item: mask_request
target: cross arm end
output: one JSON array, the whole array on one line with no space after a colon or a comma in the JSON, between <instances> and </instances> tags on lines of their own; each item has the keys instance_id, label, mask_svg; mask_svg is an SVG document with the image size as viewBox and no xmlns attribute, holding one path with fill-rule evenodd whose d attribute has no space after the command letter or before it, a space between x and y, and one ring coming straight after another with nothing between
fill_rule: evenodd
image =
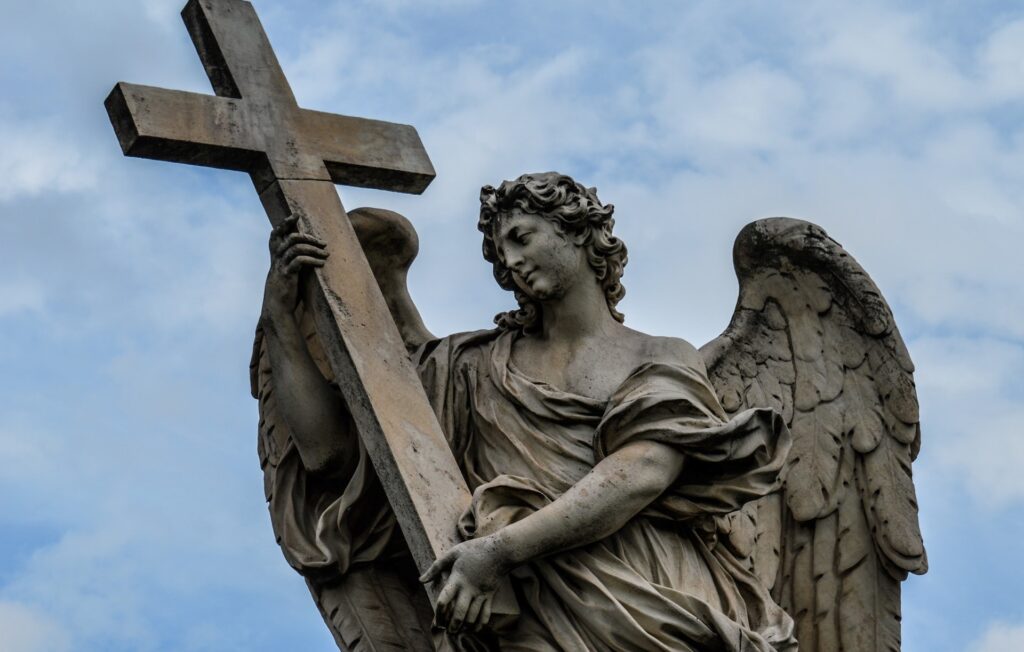
<instances>
[{"instance_id":1,"label":"cross arm end","mask_svg":"<svg viewBox=\"0 0 1024 652\"><path fill-rule=\"evenodd\" d=\"M134 145L138 141L139 133L133 119L132 112L125 94L125 82L118 82L105 99L104 105L124 155L130 155Z\"/></svg>"},{"instance_id":2,"label":"cross arm end","mask_svg":"<svg viewBox=\"0 0 1024 652\"><path fill-rule=\"evenodd\" d=\"M240 127L244 110L240 100L119 82L114 87L104 102L110 120L124 155L166 161L251 172L266 161L262 143L253 139Z\"/></svg>"}]
</instances>

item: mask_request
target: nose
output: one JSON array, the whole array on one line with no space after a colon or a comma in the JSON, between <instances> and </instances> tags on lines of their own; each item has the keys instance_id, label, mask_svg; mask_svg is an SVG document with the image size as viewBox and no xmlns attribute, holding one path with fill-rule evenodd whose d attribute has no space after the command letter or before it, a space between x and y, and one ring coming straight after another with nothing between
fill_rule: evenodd
<instances>
[{"instance_id":1,"label":"nose","mask_svg":"<svg viewBox=\"0 0 1024 652\"><path fill-rule=\"evenodd\" d=\"M507 267L513 270L518 270L522 265L524 260L521 254L514 249L510 250L506 249L504 253L504 262Z\"/></svg>"}]
</instances>

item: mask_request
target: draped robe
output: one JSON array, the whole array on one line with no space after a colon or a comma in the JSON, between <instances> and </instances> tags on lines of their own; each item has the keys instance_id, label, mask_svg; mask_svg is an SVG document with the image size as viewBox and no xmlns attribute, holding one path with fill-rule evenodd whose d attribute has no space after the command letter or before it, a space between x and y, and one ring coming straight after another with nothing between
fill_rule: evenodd
<instances>
[{"instance_id":1,"label":"draped robe","mask_svg":"<svg viewBox=\"0 0 1024 652\"><path fill-rule=\"evenodd\" d=\"M495 627L501 650L657 650L759 652L796 650L792 620L771 599L765 587L716 539L713 519L777 489L790 437L780 417L770 409L749 410L728 421L703 370L681 364L653 362L637 366L607 401L569 393L527 376L510 361L516 333L491 330L454 335L424 344L415 357L424 387L473 494L471 506L457 524L464 538L484 537L554 501L604 458L630 442L648 440L671 446L685 455L682 473L666 492L614 534L598 542L531 561L512 572L511 580L521 613L515 618L496 619ZM295 454L288 469L279 467L270 508L284 537L281 544L292 565L311 578L344 573L352 565L403 554L403 542L361 442L357 467L350 477L314 482L304 474Z\"/></svg>"}]
</instances>

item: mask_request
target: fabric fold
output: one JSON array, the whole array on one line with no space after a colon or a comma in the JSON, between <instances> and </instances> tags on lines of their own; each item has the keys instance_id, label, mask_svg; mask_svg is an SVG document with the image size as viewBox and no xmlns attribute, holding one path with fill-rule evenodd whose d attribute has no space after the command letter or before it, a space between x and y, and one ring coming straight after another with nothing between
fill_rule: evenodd
<instances>
[{"instance_id":1,"label":"fabric fold","mask_svg":"<svg viewBox=\"0 0 1024 652\"><path fill-rule=\"evenodd\" d=\"M634 441L657 441L684 453L683 471L667 492L615 534L601 541L527 563L514 571L510 579L522 612L496 628L502 651L722 650L729 652L791 652L796 649L792 620L773 602L766 589L723 545L715 545L702 529L716 516L776 490L790 435L780 417L770 410L751 410L728 420L703 370L669 362L651 362L634 369L607 401L576 395L527 376L511 362L516 333L493 330L451 336L425 344L414 357L423 385L474 496L457 526L465 539L486 536L547 506L577 482L601 460ZM378 481L360 446L354 474L317 486L302 472L296 454L285 455L278 469L271 510L275 517L295 524L296 536L281 543L291 563L308 575L343 572L351 565L391 555L404 545Z\"/></svg>"},{"instance_id":2,"label":"fabric fold","mask_svg":"<svg viewBox=\"0 0 1024 652\"><path fill-rule=\"evenodd\" d=\"M612 396L594 436L594 448L598 461L632 441L655 441L675 448L685 455L684 469L677 483L660 499L646 510L646 514L684 520L700 516L724 514L737 510L748 502L776 491L780 485L780 477L791 442L791 435L780 415L768 408L747 410L728 420L704 374L694 369L675 364L652 363L641 366L629 376Z\"/></svg>"}]
</instances>

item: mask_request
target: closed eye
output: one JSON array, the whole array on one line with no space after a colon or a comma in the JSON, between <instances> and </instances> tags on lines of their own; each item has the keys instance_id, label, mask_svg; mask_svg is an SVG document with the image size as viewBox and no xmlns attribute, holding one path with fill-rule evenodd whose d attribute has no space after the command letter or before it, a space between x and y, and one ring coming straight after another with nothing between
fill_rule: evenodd
<instances>
[{"instance_id":1,"label":"closed eye","mask_svg":"<svg viewBox=\"0 0 1024 652\"><path fill-rule=\"evenodd\" d=\"M514 227L509 230L505 236L507 240L520 245L525 245L528 241L526 236L532 233L531 231L521 231L518 227Z\"/></svg>"}]
</instances>

